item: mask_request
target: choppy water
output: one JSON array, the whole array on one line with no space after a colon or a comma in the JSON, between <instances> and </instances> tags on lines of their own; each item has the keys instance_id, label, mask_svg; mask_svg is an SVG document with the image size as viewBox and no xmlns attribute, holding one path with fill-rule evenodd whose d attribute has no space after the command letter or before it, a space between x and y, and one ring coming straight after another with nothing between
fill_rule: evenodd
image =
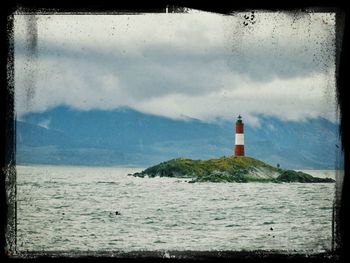
<instances>
[{"instance_id":1,"label":"choppy water","mask_svg":"<svg viewBox=\"0 0 350 263\"><path fill-rule=\"evenodd\" d=\"M311 184L289 183L284 184L264 183L187 183L184 179L166 178L139 178L126 175L143 169L132 168L103 168L48 166L17 166L17 242L19 251L63 251L102 251L171 250L279 250L306 252L318 252L331 249L332 235L332 208L335 191L335 184ZM318 176L334 177L334 172L317 171ZM122 215L115 215L115 211L119 211Z\"/></svg>"}]
</instances>

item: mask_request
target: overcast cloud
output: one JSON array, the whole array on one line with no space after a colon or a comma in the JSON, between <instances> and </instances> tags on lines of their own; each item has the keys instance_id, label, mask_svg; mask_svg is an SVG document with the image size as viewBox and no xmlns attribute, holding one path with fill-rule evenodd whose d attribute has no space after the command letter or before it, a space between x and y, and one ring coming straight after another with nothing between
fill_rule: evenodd
<instances>
[{"instance_id":1,"label":"overcast cloud","mask_svg":"<svg viewBox=\"0 0 350 263\"><path fill-rule=\"evenodd\" d=\"M59 15L15 16L15 89L16 111L19 117L25 112L41 111L62 104L85 110L94 109L112 109L124 106L145 112L175 118L191 117L209 121L218 118L228 119L240 113L251 123L256 123L256 114L266 114L289 120L303 120L310 117L324 117L335 122L336 103L335 98L335 15L330 13L305 13L297 14L256 12L251 20L251 13L234 13L231 17L196 11L192 11L187 14L103 15ZM251 22L244 26L244 15L248 15ZM37 38L33 37L33 27L37 33Z\"/></svg>"}]
</instances>

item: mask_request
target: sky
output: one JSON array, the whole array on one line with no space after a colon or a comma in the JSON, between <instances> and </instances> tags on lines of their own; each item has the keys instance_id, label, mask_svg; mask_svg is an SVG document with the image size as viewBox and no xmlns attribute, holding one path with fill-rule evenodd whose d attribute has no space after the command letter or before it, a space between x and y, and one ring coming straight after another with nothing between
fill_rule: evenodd
<instances>
[{"instance_id":1,"label":"sky","mask_svg":"<svg viewBox=\"0 0 350 263\"><path fill-rule=\"evenodd\" d=\"M29 15L17 14L14 19L15 63L15 108L18 118L29 112L40 112L62 104L82 110L100 109L110 110L122 107L129 107L139 111L178 119L195 118L210 122L219 119L231 119L240 113L251 124L257 124L259 115L269 115L285 120L303 121L309 118L323 117L337 123L335 89L335 14L306 12L289 13L260 11L250 12L233 12L231 16L193 10L187 13L169 13L126 15L71 15L65 14Z\"/></svg>"}]
</instances>

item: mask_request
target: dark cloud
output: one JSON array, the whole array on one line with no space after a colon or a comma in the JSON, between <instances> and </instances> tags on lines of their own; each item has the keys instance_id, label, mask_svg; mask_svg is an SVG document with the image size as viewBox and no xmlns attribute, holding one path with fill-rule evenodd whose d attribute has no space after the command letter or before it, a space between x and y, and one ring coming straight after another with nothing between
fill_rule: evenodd
<instances>
[{"instance_id":1,"label":"dark cloud","mask_svg":"<svg viewBox=\"0 0 350 263\"><path fill-rule=\"evenodd\" d=\"M45 20L40 22L37 52L36 81L30 84L38 91L33 101L33 110L41 110L62 103L81 108L113 108L121 106L129 106L152 112L159 111L164 115L172 115L171 111L190 116L201 117L215 113L219 116L226 110L232 111L230 100L234 99L245 100L250 108L246 111L269 113L281 104L281 96L289 96L292 106L280 111L288 116L287 109L297 107L300 112L294 116L301 116L301 109L305 111L306 107L294 104L306 103L301 97L313 100L317 106L320 102L320 95L325 88L335 88L334 83L321 83L323 76L333 82L334 60L334 26L325 27L318 22L305 20L291 25L276 26L274 21L265 14L266 22L259 24L259 20L254 28L245 31L239 22L240 15L234 16L221 25L223 17L194 15L185 23L159 25L157 34L144 29L145 25L138 22L137 17L123 32L121 24L112 35L103 31L91 31L94 24L83 24L74 29L73 25L68 32L58 24L56 28ZM26 43L19 32L15 40L15 61L17 101L17 107L20 111L25 99L22 95L21 88L26 85L26 77L32 69L27 62ZM265 95L269 103L264 106L261 90L274 93ZM59 21L69 27L71 20L63 18ZM102 29L109 25L101 21L95 21ZM142 17L145 22L154 23L155 17L149 19ZM218 104L211 105L210 114L206 114L212 101ZM183 104L178 106L182 111L175 108L177 104ZM128 30L134 33L126 36ZM309 32L301 27L309 27ZM221 26L225 31L219 33ZM275 85L281 85L279 91ZM293 84L301 86L293 88ZM315 114L315 106L311 111ZM21 29L19 21L17 27Z\"/></svg>"}]
</instances>

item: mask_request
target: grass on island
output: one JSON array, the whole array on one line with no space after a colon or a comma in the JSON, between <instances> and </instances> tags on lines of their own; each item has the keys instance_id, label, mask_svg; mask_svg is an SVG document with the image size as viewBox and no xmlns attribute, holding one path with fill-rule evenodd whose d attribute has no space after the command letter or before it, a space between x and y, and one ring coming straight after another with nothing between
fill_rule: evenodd
<instances>
[{"instance_id":1,"label":"grass on island","mask_svg":"<svg viewBox=\"0 0 350 263\"><path fill-rule=\"evenodd\" d=\"M225 156L217 159L201 160L195 160L183 158L172 159L146 169L140 173L135 173L134 176L144 177L145 176L154 177L158 176L163 177L192 178L192 182L274 182L299 182L303 183L310 182L334 182L334 180L329 178L317 178L305 173L291 170L286 170L271 166L259 160L247 156L231 157ZM275 176L260 177L255 175L257 170L263 171L267 174L274 174Z\"/></svg>"}]
</instances>

